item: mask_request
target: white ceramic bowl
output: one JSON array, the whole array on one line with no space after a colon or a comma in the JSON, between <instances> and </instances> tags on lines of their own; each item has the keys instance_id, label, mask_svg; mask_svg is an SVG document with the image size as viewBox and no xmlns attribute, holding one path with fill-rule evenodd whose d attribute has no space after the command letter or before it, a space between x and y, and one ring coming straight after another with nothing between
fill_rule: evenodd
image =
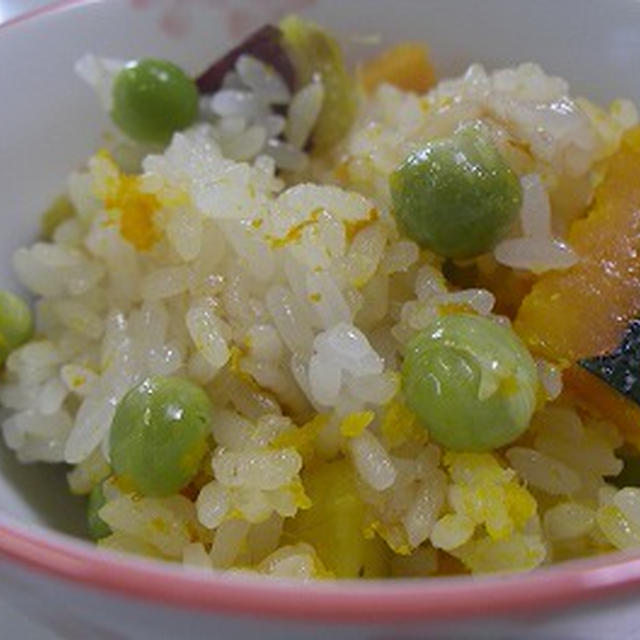
<instances>
[{"instance_id":1,"label":"white ceramic bowl","mask_svg":"<svg viewBox=\"0 0 640 640\"><path fill-rule=\"evenodd\" d=\"M306 585L208 575L108 554L62 533L80 532L84 505L68 497L61 469L19 466L3 448L0 452L0 595L63 638L253 638L270 639L341 638L401 639L470 637L479 638L629 638L627 631L640 627L640 557L616 555L550 568L525 576L494 578ZM105 122L91 93L72 75L73 62L88 50L117 57L162 56L173 60L196 72L251 29L288 11L303 11L344 37L380 33L384 44L408 39L428 41L440 76L458 73L474 60L493 68L533 60L570 81L575 92L604 102L623 95L640 102L637 72L640 55L640 3L633 0L291 0L113 0L106 2L65 2L0 28L0 185L2 220L0 235L0 286L15 286L9 267L11 251L34 237L38 214L60 190L68 173L98 147Z\"/></svg>"}]
</instances>

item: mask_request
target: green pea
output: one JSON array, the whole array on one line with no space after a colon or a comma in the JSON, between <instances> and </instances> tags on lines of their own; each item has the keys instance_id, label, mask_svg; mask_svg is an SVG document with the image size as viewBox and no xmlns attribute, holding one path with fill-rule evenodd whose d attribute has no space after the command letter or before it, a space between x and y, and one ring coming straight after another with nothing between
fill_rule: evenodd
<instances>
[{"instance_id":1,"label":"green pea","mask_svg":"<svg viewBox=\"0 0 640 640\"><path fill-rule=\"evenodd\" d=\"M145 59L129 63L116 76L112 90L113 105L111 116L116 125L130 137L143 142L166 143L174 132L186 128L195 120L198 112L198 92L195 82L181 69L171 62L155 59Z\"/></svg>"},{"instance_id":2,"label":"green pea","mask_svg":"<svg viewBox=\"0 0 640 640\"><path fill-rule=\"evenodd\" d=\"M101 539L111 535L112 531L110 527L99 517L99 512L106 502L101 483L94 487L89 495L87 510L87 523L90 536L95 540Z\"/></svg>"},{"instance_id":3,"label":"green pea","mask_svg":"<svg viewBox=\"0 0 640 640\"><path fill-rule=\"evenodd\" d=\"M403 387L407 404L428 430L433 440L450 449L468 451L487 451L506 445L520 436L527 428L536 405L538 383L535 363L524 345L512 330L489 319L469 314L456 314L442 317L421 332L410 342L402 370Z\"/></svg>"},{"instance_id":4,"label":"green pea","mask_svg":"<svg viewBox=\"0 0 640 640\"><path fill-rule=\"evenodd\" d=\"M401 227L411 239L441 255L452 258L468 258L490 251L508 232L515 220L522 204L522 189L517 176L509 167L480 124L463 126L453 137L430 142L421 149L409 155L390 177L390 186L395 215Z\"/></svg>"},{"instance_id":5,"label":"green pea","mask_svg":"<svg viewBox=\"0 0 640 640\"><path fill-rule=\"evenodd\" d=\"M31 312L27 304L23 299L8 291L4 290L0 290L0 365L4 362L8 355L12 351L28 340L32 336L33 330L33 321Z\"/></svg>"},{"instance_id":6,"label":"green pea","mask_svg":"<svg viewBox=\"0 0 640 640\"><path fill-rule=\"evenodd\" d=\"M176 377L151 377L130 390L119 403L111 426L110 437L111 463L117 477L136 491L147 496L160 497L174 494L187 485L197 472L201 461L207 451L213 408L204 390L185 379Z\"/></svg>"},{"instance_id":7,"label":"green pea","mask_svg":"<svg viewBox=\"0 0 640 640\"><path fill-rule=\"evenodd\" d=\"M355 83L347 71L340 46L333 38L317 25L292 14L281 21L280 28L283 34L283 43L295 69L297 87L302 88L311 82L316 74L320 75L324 88L324 102L313 130L311 140L314 151L321 153L327 151L345 136L353 123L357 107Z\"/></svg>"}]
</instances>

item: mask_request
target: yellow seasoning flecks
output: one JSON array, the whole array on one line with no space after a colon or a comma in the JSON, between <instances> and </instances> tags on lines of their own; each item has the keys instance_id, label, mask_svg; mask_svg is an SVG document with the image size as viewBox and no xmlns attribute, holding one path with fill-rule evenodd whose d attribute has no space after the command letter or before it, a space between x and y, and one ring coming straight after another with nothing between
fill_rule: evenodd
<instances>
[{"instance_id":1,"label":"yellow seasoning flecks","mask_svg":"<svg viewBox=\"0 0 640 640\"><path fill-rule=\"evenodd\" d=\"M299 509L306 510L312 508L312 501L305 491L303 484L299 478L295 478L286 488L290 493L293 498L295 506Z\"/></svg>"},{"instance_id":2,"label":"yellow seasoning flecks","mask_svg":"<svg viewBox=\"0 0 640 640\"><path fill-rule=\"evenodd\" d=\"M78 389L84 385L86 381L86 377L81 375L76 375L71 381L71 385L74 389Z\"/></svg>"},{"instance_id":3,"label":"yellow seasoning flecks","mask_svg":"<svg viewBox=\"0 0 640 640\"><path fill-rule=\"evenodd\" d=\"M312 212L308 219L292 226L283 237L279 237L267 236L267 240L270 242L272 249L281 248L293 243L301 240L303 231L307 228L317 224L317 223L323 210L319 209Z\"/></svg>"},{"instance_id":4,"label":"yellow seasoning flecks","mask_svg":"<svg viewBox=\"0 0 640 640\"><path fill-rule=\"evenodd\" d=\"M379 213L376 208L372 208L369 213L367 218L351 221L342 221L345 229L345 235L348 242L351 242L359 232L376 222L379 218Z\"/></svg>"},{"instance_id":5,"label":"yellow seasoning flecks","mask_svg":"<svg viewBox=\"0 0 640 640\"><path fill-rule=\"evenodd\" d=\"M240 367L240 360L244 355L242 350L238 346L234 345L229 348L229 367L231 372L237 375L242 375L243 373Z\"/></svg>"},{"instance_id":6,"label":"yellow seasoning flecks","mask_svg":"<svg viewBox=\"0 0 640 640\"><path fill-rule=\"evenodd\" d=\"M427 438L427 431L419 425L416 416L408 409L404 403L398 400L394 400L387 405L381 424L381 432L388 446L392 448L399 446L411 439L420 442L426 442Z\"/></svg>"},{"instance_id":7,"label":"yellow seasoning flecks","mask_svg":"<svg viewBox=\"0 0 640 640\"><path fill-rule=\"evenodd\" d=\"M151 519L150 524L151 528L158 532L162 533L166 533L168 530L168 526L166 521L159 517L154 517L156 518Z\"/></svg>"},{"instance_id":8,"label":"yellow seasoning flecks","mask_svg":"<svg viewBox=\"0 0 640 640\"><path fill-rule=\"evenodd\" d=\"M475 313L474 309L468 305L463 303L447 303L438 305L438 310L441 315L453 315L463 313Z\"/></svg>"},{"instance_id":9,"label":"yellow seasoning flecks","mask_svg":"<svg viewBox=\"0 0 640 640\"><path fill-rule=\"evenodd\" d=\"M346 438L354 438L360 436L367 427L373 420L375 416L374 412L370 411L365 411L361 412L355 412L347 415L342 421L340 425L340 433Z\"/></svg>"},{"instance_id":10,"label":"yellow seasoning flecks","mask_svg":"<svg viewBox=\"0 0 640 640\"><path fill-rule=\"evenodd\" d=\"M155 195L143 193L139 189L139 176L131 176L121 175L118 192L115 198L106 200L105 205L110 209L118 209L120 213L120 234L138 250L143 251L150 249L159 239L159 234L154 222L154 215L158 208L158 203Z\"/></svg>"},{"instance_id":11,"label":"yellow seasoning flecks","mask_svg":"<svg viewBox=\"0 0 640 640\"><path fill-rule=\"evenodd\" d=\"M364 527L363 535L367 539L372 539L376 533L382 538L393 552L399 555L405 556L410 554L412 550L411 546L408 541L406 533L401 525L388 525L378 520L374 520Z\"/></svg>"},{"instance_id":12,"label":"yellow seasoning flecks","mask_svg":"<svg viewBox=\"0 0 640 640\"><path fill-rule=\"evenodd\" d=\"M100 166L108 177L98 190L98 195L103 198L106 209L119 212L119 226L121 236L140 251L149 250L158 240L160 235L154 222L155 213L159 208L159 203L155 195L141 191L141 177L136 175L127 175L120 172L112 158L105 150L98 154L93 167Z\"/></svg>"},{"instance_id":13,"label":"yellow seasoning flecks","mask_svg":"<svg viewBox=\"0 0 640 640\"><path fill-rule=\"evenodd\" d=\"M512 481L504 487L505 493L505 503L510 516L517 527L522 527L537 513L537 504L535 499L526 488Z\"/></svg>"},{"instance_id":14,"label":"yellow seasoning flecks","mask_svg":"<svg viewBox=\"0 0 640 640\"><path fill-rule=\"evenodd\" d=\"M329 420L328 414L317 414L310 421L299 427L285 432L276 437L272 442L271 446L277 448L284 448L293 447L298 451L305 461L313 457L315 441L321 430L325 427Z\"/></svg>"},{"instance_id":15,"label":"yellow seasoning flecks","mask_svg":"<svg viewBox=\"0 0 640 640\"><path fill-rule=\"evenodd\" d=\"M444 453L443 462L453 482L449 490L449 502L455 512L469 518L478 525L484 525L487 534L492 540L497 541L510 539L517 531L522 529L535 514L537 509L536 501L526 488L520 485L518 479L513 470L502 467L494 455L487 453L449 452Z\"/></svg>"},{"instance_id":16,"label":"yellow seasoning flecks","mask_svg":"<svg viewBox=\"0 0 640 640\"><path fill-rule=\"evenodd\" d=\"M231 373L255 390L261 390L261 388L252 375L242 369L240 361L245 355L244 351L236 345L232 345L229 350L229 369Z\"/></svg>"},{"instance_id":17,"label":"yellow seasoning flecks","mask_svg":"<svg viewBox=\"0 0 640 640\"><path fill-rule=\"evenodd\" d=\"M337 181L344 184L348 183L350 176L349 159L347 158L338 164L333 171L333 175Z\"/></svg>"}]
</instances>

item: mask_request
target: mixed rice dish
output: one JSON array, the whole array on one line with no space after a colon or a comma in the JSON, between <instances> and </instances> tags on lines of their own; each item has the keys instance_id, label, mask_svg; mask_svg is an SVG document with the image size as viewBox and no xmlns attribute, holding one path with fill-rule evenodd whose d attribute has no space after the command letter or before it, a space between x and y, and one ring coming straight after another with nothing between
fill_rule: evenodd
<instances>
[{"instance_id":1,"label":"mixed rice dish","mask_svg":"<svg viewBox=\"0 0 640 640\"><path fill-rule=\"evenodd\" d=\"M637 239L640 235L640 131L636 106L620 98L605 109L570 93L568 84L532 63L494 71L473 63L461 77L438 80L424 44L402 43L347 69L339 44L319 26L292 15L253 34L194 78L169 61L150 59L128 62L87 54L75 68L116 124L103 147L68 178L67 189L44 215L41 240L14 253L13 268L34 304L0 290L0 397L3 439L22 462L65 463L71 493L88 496L87 532L103 548L168 560L211 571L228 570L302 579L412 577L528 570L570 559L640 546L640 284Z\"/></svg>"}]
</instances>

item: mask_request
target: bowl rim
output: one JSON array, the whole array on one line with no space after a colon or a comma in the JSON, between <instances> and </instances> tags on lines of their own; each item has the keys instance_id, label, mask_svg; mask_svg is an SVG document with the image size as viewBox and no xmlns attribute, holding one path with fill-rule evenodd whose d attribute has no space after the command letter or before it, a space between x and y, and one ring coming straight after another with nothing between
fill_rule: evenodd
<instances>
[{"instance_id":1,"label":"bowl rim","mask_svg":"<svg viewBox=\"0 0 640 640\"><path fill-rule=\"evenodd\" d=\"M553 612L640 591L640 553L620 552L543 568L530 573L475 577L451 577L424 579L318 582L304 583L243 575L204 572L99 549L87 542L40 527L26 525L0 512L0 559L20 569L38 573L77 586L183 609L268 618L341 622L402 622L424 620L462 620L508 614L521 616ZM56 0L0 24L0 31L48 15L100 2L104 0Z\"/></svg>"},{"instance_id":2,"label":"bowl rim","mask_svg":"<svg viewBox=\"0 0 640 640\"><path fill-rule=\"evenodd\" d=\"M588 560L579 560L526 573L476 577L463 576L426 579L316 581L304 582L230 573L216 573L159 562L97 548L90 543L54 531L36 530L0 514L0 560L75 586L180 609L282 620L311 620L338 623L376 623L463 620L501 616L520 617L555 613L572 607L631 595L640 589L640 554L614 553Z\"/></svg>"},{"instance_id":3,"label":"bowl rim","mask_svg":"<svg viewBox=\"0 0 640 640\"><path fill-rule=\"evenodd\" d=\"M9 28L28 21L46 14L50 14L62 11L71 8L75 5L86 5L93 4L102 0L51 0L45 4L21 13L5 21L0 23L0 30Z\"/></svg>"}]
</instances>

